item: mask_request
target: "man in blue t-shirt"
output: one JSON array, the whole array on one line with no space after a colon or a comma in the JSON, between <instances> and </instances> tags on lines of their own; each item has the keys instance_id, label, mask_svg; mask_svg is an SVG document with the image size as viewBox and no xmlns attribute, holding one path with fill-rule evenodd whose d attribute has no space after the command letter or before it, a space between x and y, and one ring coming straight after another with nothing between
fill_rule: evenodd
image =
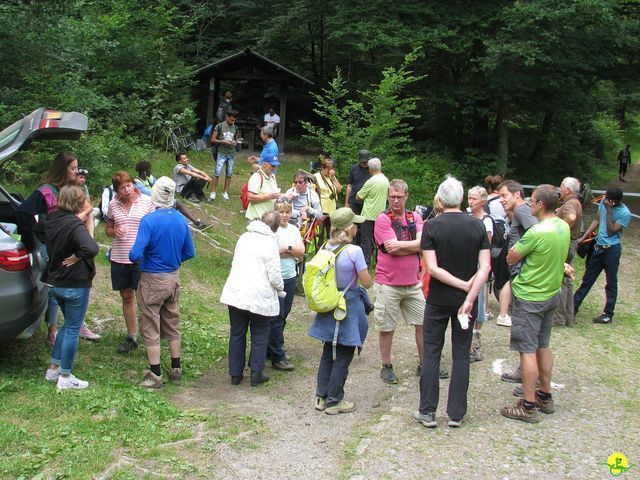
<instances>
[{"instance_id":1,"label":"man in blue t-shirt","mask_svg":"<svg viewBox=\"0 0 640 480\"><path fill-rule=\"evenodd\" d=\"M265 126L260 129L260 137L264 144L263 149L259 157L253 155L247 158L250 163L257 163L261 166L265 157L278 157L279 149L277 144L274 138L274 132L273 128L269 126Z\"/></svg>"},{"instance_id":2,"label":"man in blue t-shirt","mask_svg":"<svg viewBox=\"0 0 640 480\"><path fill-rule=\"evenodd\" d=\"M144 216L141 221L135 243L128 254L132 263L141 260L141 274L137 292L140 313L139 326L140 334L144 341L150 368L146 372L141 386L155 389L162 388L164 383L160 363L160 337L168 339L171 358L171 367L169 371L169 379L175 384L179 384L182 377L180 358L181 343L179 317L179 269L182 262L194 257L195 252L187 221L174 207L175 182L167 177L160 177L152 188L152 201L157 210Z\"/></svg>"},{"instance_id":3,"label":"man in blue t-shirt","mask_svg":"<svg viewBox=\"0 0 640 480\"><path fill-rule=\"evenodd\" d=\"M577 240L578 244L584 242L597 227L598 231L594 251L588 263L580 286L574 295L574 309L576 317L581 304L600 274L604 269L606 276L606 283L605 287L606 301L604 312L593 319L594 323L608 324L612 322L617 298L617 275L621 252L621 239L622 231L629 226L631 218L630 210L622 203L623 193L619 187L612 187L606 191L605 196L599 206L598 215L584 234Z\"/></svg>"}]
</instances>

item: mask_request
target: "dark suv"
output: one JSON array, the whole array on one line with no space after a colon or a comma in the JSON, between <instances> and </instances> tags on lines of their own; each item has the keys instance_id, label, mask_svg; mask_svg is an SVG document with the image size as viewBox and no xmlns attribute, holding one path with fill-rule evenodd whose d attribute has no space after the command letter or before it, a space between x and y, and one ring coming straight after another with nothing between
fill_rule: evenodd
<instances>
[{"instance_id":1,"label":"dark suv","mask_svg":"<svg viewBox=\"0 0 640 480\"><path fill-rule=\"evenodd\" d=\"M28 338L36 331L47 305L48 287L41 282L40 278L46 266L40 253L38 240L34 238L28 243L37 246L31 251L27 250L17 230L16 212L20 204L20 196L10 194L0 184L0 343L18 338ZM50 140L54 139L71 140L78 139L88 126L88 118L81 113L56 111L40 108L0 132L0 169L10 157L34 140Z\"/></svg>"}]
</instances>

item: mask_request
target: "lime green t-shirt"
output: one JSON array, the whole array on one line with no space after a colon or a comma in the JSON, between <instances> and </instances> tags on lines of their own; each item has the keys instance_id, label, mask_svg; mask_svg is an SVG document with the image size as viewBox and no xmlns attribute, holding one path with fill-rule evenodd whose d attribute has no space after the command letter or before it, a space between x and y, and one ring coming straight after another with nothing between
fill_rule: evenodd
<instances>
[{"instance_id":1,"label":"lime green t-shirt","mask_svg":"<svg viewBox=\"0 0 640 480\"><path fill-rule=\"evenodd\" d=\"M375 221L378 215L383 212L386 208L389 185L389 182L387 178L383 173L378 175L374 175L367 180L357 195L360 198L364 201L362 212L362 216L367 220Z\"/></svg>"},{"instance_id":2,"label":"lime green t-shirt","mask_svg":"<svg viewBox=\"0 0 640 480\"><path fill-rule=\"evenodd\" d=\"M519 274L515 278L512 285L512 293L520 299L531 301L547 301L560 292L561 285L564 273L564 264L566 260L570 241L570 232L567 223L559 218L552 217L532 226L515 245L516 251L525 257Z\"/></svg>"}]
</instances>

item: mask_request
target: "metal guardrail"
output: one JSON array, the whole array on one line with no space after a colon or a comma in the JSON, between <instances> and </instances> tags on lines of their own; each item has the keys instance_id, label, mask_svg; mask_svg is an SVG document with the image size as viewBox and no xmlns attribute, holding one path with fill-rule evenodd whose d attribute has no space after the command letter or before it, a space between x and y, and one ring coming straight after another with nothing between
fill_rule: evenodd
<instances>
[{"instance_id":1,"label":"metal guardrail","mask_svg":"<svg viewBox=\"0 0 640 480\"><path fill-rule=\"evenodd\" d=\"M629 197L640 198L640 193L628 192L623 192L625 197ZM592 193L600 194L604 194L607 192L604 190L591 189ZM532 189L536 188L537 185L521 185L526 189ZM635 214L631 212L631 216L637 219L640 219L640 215Z\"/></svg>"}]
</instances>

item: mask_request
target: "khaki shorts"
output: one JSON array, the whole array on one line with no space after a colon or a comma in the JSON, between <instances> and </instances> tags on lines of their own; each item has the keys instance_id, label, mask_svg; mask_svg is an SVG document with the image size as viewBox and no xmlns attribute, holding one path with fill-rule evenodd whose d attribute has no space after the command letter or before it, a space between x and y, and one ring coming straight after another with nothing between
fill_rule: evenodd
<instances>
[{"instance_id":1,"label":"khaki shorts","mask_svg":"<svg viewBox=\"0 0 640 480\"><path fill-rule=\"evenodd\" d=\"M146 346L156 346L160 344L160 339L180 340L179 317L179 300L180 288L178 271L170 273L156 273L142 272L138 287L137 294L140 317L139 326L140 334Z\"/></svg>"},{"instance_id":2,"label":"khaki shorts","mask_svg":"<svg viewBox=\"0 0 640 480\"><path fill-rule=\"evenodd\" d=\"M406 325L422 325L424 316L425 305L425 301L422 289L422 284L419 282L414 285L406 286L394 286L375 284L374 289L376 297L375 302L374 319L378 330L383 332L394 331L400 318L403 318Z\"/></svg>"}]
</instances>

